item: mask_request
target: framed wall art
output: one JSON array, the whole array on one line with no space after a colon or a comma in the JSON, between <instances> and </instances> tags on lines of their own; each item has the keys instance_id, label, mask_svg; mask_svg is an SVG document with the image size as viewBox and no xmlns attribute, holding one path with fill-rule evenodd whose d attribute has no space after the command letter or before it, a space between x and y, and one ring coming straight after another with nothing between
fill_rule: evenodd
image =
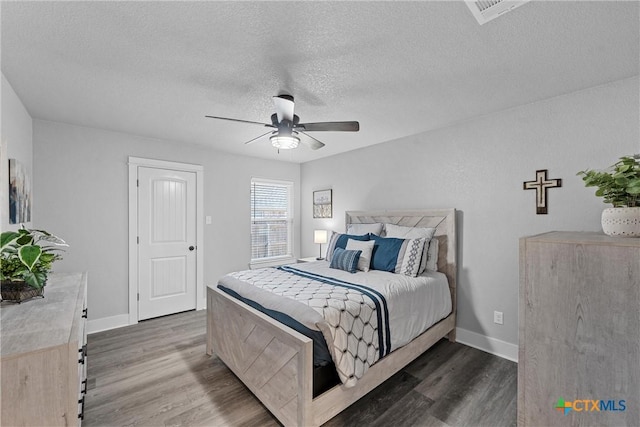
<instances>
[{"instance_id":1,"label":"framed wall art","mask_svg":"<svg viewBox=\"0 0 640 427\"><path fill-rule=\"evenodd\" d=\"M30 179L25 167L22 163L15 159L9 159L9 224L19 224L31 221L31 209L32 201Z\"/></svg>"},{"instance_id":2,"label":"framed wall art","mask_svg":"<svg viewBox=\"0 0 640 427\"><path fill-rule=\"evenodd\" d=\"M313 191L313 218L332 218L332 189L326 190Z\"/></svg>"}]
</instances>

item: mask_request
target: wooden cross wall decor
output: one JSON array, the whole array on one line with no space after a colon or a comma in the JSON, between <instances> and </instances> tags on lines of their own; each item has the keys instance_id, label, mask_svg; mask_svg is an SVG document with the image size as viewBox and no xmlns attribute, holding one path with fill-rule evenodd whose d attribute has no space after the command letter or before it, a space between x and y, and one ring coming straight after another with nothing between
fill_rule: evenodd
<instances>
[{"instance_id":1,"label":"wooden cross wall decor","mask_svg":"<svg viewBox=\"0 0 640 427\"><path fill-rule=\"evenodd\" d=\"M562 187L562 179L547 179L547 174L548 170L536 170L536 181L527 181L523 183L523 189L526 190L536 189L536 214L547 214L547 192L549 188Z\"/></svg>"}]
</instances>

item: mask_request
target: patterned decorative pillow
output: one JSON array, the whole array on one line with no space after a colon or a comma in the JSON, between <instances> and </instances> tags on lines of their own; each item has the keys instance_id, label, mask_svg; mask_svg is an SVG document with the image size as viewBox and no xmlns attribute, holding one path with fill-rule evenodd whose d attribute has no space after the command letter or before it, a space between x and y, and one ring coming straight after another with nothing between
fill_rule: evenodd
<instances>
[{"instance_id":1,"label":"patterned decorative pillow","mask_svg":"<svg viewBox=\"0 0 640 427\"><path fill-rule=\"evenodd\" d=\"M425 238L426 240L424 251L421 260L420 268L418 274L422 274L426 268L427 269L437 271L437 240L433 239L436 229L434 228L401 226L393 224L385 224L386 237L409 239ZM432 255L435 250L436 258L430 261L430 252ZM435 240L435 246L432 250L431 243Z\"/></svg>"},{"instance_id":2,"label":"patterned decorative pillow","mask_svg":"<svg viewBox=\"0 0 640 427\"><path fill-rule=\"evenodd\" d=\"M358 263L357 269L366 272L370 271L371 258L373 247L375 242L371 240L367 241L360 241L352 239L349 239L346 246L345 250L358 250L362 251Z\"/></svg>"},{"instance_id":3,"label":"patterned decorative pillow","mask_svg":"<svg viewBox=\"0 0 640 427\"><path fill-rule=\"evenodd\" d=\"M330 264L330 268L340 269L354 274L357 270L358 261L362 252L363 251L357 250L347 250L340 248L336 248L333 253L333 255Z\"/></svg>"},{"instance_id":4,"label":"patterned decorative pillow","mask_svg":"<svg viewBox=\"0 0 640 427\"><path fill-rule=\"evenodd\" d=\"M369 234L361 235L354 235L332 232L331 237L327 246L326 259L329 263L331 261L333 252L334 252L335 248L340 248L345 249L348 241L350 239L362 241L366 241L370 240Z\"/></svg>"},{"instance_id":5,"label":"patterned decorative pillow","mask_svg":"<svg viewBox=\"0 0 640 427\"><path fill-rule=\"evenodd\" d=\"M403 274L412 277L416 277L419 273L420 266L426 240L425 238L413 239L384 238L370 234L370 239L375 241L371 263L371 269L386 271Z\"/></svg>"}]
</instances>

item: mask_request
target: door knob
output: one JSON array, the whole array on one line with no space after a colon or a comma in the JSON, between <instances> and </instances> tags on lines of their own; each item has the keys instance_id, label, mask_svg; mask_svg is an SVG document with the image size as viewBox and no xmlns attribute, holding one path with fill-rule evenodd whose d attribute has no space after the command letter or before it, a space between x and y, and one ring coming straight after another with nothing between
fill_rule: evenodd
<instances>
[{"instance_id":1,"label":"door knob","mask_svg":"<svg viewBox=\"0 0 640 427\"><path fill-rule=\"evenodd\" d=\"M189 251L192 251L196 248L194 246L189 246Z\"/></svg>"}]
</instances>

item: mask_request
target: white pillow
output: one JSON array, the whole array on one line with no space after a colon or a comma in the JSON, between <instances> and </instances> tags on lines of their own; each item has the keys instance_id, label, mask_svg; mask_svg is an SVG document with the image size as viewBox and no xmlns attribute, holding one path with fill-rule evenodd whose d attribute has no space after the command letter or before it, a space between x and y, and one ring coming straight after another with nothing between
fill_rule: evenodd
<instances>
[{"instance_id":1,"label":"white pillow","mask_svg":"<svg viewBox=\"0 0 640 427\"><path fill-rule=\"evenodd\" d=\"M372 223L370 224L348 224L346 230L346 234L360 235L364 235L370 233L377 235L381 234L383 227L383 223Z\"/></svg>"},{"instance_id":2,"label":"white pillow","mask_svg":"<svg viewBox=\"0 0 640 427\"><path fill-rule=\"evenodd\" d=\"M338 233L332 230L332 234L326 249L326 261L330 262L332 259L332 255L335 248L339 247L346 250L346 245L349 239L366 241L370 240L369 234L359 235Z\"/></svg>"},{"instance_id":3,"label":"white pillow","mask_svg":"<svg viewBox=\"0 0 640 427\"><path fill-rule=\"evenodd\" d=\"M386 230L386 237L390 237L408 239L412 239L425 238L426 240L418 274L422 274L428 267L429 249L431 246L431 241L437 239L432 239L437 229L433 228L411 227L403 226L388 223L384 225ZM434 267L433 271L437 271L437 246L436 249L436 255L435 260L431 266Z\"/></svg>"},{"instance_id":4,"label":"white pillow","mask_svg":"<svg viewBox=\"0 0 640 427\"><path fill-rule=\"evenodd\" d=\"M434 228L409 227L405 226L401 226L393 224L388 223L385 224L386 232L386 237L390 237L407 239L411 239L422 238L431 239L435 233L436 229Z\"/></svg>"},{"instance_id":5,"label":"white pillow","mask_svg":"<svg viewBox=\"0 0 640 427\"><path fill-rule=\"evenodd\" d=\"M365 272L369 272L372 254L375 241L371 240L367 241L360 241L352 239L348 239L345 250L358 250L362 251L358 262L357 269Z\"/></svg>"}]
</instances>

